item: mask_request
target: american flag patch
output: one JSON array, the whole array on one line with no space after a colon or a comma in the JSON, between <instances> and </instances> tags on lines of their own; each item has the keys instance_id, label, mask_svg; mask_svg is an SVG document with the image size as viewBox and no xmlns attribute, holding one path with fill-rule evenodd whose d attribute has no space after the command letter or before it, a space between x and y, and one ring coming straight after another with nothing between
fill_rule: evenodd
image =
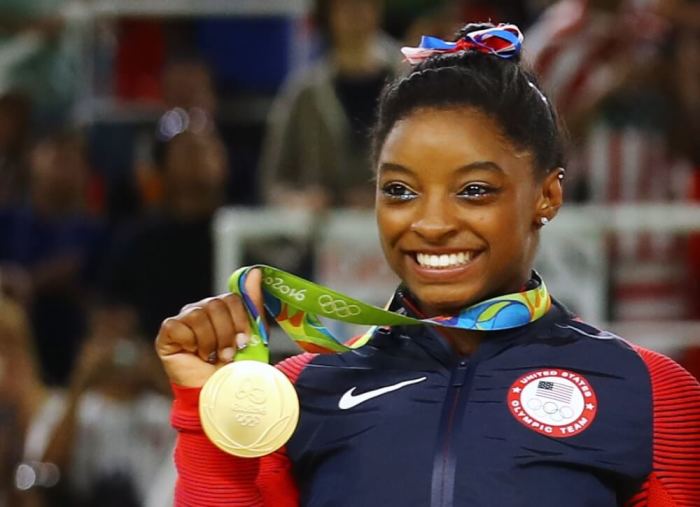
<instances>
[{"instance_id":1,"label":"american flag patch","mask_svg":"<svg viewBox=\"0 0 700 507\"><path fill-rule=\"evenodd\" d=\"M554 382L552 381L539 381L536 392L537 396L562 402L567 404L571 402L574 386Z\"/></svg>"}]
</instances>

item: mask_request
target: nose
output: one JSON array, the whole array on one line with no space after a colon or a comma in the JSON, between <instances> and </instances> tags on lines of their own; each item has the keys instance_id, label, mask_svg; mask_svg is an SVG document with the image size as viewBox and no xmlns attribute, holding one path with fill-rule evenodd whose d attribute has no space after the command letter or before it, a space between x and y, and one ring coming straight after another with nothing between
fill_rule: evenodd
<instances>
[{"instance_id":1,"label":"nose","mask_svg":"<svg viewBox=\"0 0 700 507\"><path fill-rule=\"evenodd\" d=\"M411 231L417 234L427 241L434 243L438 243L450 237L456 233L458 229L453 213L450 210L449 204L446 197L432 199L424 205L419 211L418 215L411 225Z\"/></svg>"}]
</instances>

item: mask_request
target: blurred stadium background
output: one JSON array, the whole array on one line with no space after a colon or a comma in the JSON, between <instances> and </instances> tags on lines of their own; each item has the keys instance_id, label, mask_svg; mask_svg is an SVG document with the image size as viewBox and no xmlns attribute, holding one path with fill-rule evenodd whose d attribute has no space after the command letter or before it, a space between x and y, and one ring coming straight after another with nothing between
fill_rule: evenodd
<instances>
[{"instance_id":1,"label":"blurred stadium background","mask_svg":"<svg viewBox=\"0 0 700 507\"><path fill-rule=\"evenodd\" d=\"M160 322L185 304L223 290L233 268L256 261L274 265L381 305L397 283L384 263L376 241L367 136L377 95L384 80L405 70L398 47L417 44L420 33L448 37L467 20L512 21L525 30L525 59L541 74L541 84L559 108L571 134L565 209L545 230L538 265L553 294L585 318L639 344L669 354L700 377L700 3L689 0L385 0L0 0L0 506L170 506L174 475L171 458L174 435L168 424L169 390L151 346ZM273 348L276 358L295 352L288 341L275 334Z\"/></svg>"}]
</instances>

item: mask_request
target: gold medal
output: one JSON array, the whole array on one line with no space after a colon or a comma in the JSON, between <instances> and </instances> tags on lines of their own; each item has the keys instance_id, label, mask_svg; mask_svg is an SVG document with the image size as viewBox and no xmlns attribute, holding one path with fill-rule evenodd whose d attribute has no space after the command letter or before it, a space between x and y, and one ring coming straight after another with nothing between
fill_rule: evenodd
<instances>
[{"instance_id":1,"label":"gold medal","mask_svg":"<svg viewBox=\"0 0 700 507\"><path fill-rule=\"evenodd\" d=\"M242 360L227 365L217 370L205 384L200 395L199 409L200 417L205 434L220 449L230 454L241 457L258 457L270 454L280 448L288 441L295 429L299 418L299 403L295 388L283 373L269 364L257 361Z\"/></svg>"}]
</instances>

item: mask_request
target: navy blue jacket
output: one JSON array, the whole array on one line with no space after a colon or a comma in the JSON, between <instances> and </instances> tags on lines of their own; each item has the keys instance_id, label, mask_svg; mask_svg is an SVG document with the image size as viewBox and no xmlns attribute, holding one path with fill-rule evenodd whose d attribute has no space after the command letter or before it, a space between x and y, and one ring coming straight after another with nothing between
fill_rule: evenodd
<instances>
[{"instance_id":1,"label":"navy blue jacket","mask_svg":"<svg viewBox=\"0 0 700 507\"><path fill-rule=\"evenodd\" d=\"M301 354L277 365L294 381L301 403L301 420L285 450L259 459L236 458L219 451L202 432L197 410L198 390L175 387L174 424L180 433L175 457L179 472L176 506L355 507L610 507L700 507L700 384L666 356L630 345L622 339L578 321L556 303L543 318L522 328L489 333L471 357L459 357L437 329L419 326L376 330L368 345L340 355Z\"/></svg>"},{"instance_id":2,"label":"navy blue jacket","mask_svg":"<svg viewBox=\"0 0 700 507\"><path fill-rule=\"evenodd\" d=\"M653 468L653 396L649 370L641 355L622 339L577 321L556 303L545 317L522 328L490 333L471 357L458 357L438 331L422 326L377 330L368 345L350 353L314 356L295 382L302 409L300 425L286 448L300 492L301 504L310 507L372 506L476 506L599 507L620 505L639 490ZM573 372L583 379L578 386L560 379L561 373L570 378ZM561 410L554 422L542 409ZM593 391L595 405L588 404L585 391ZM527 401L517 395L529 384ZM521 409L529 402L532 418ZM589 406L582 414L581 399Z\"/></svg>"}]
</instances>

